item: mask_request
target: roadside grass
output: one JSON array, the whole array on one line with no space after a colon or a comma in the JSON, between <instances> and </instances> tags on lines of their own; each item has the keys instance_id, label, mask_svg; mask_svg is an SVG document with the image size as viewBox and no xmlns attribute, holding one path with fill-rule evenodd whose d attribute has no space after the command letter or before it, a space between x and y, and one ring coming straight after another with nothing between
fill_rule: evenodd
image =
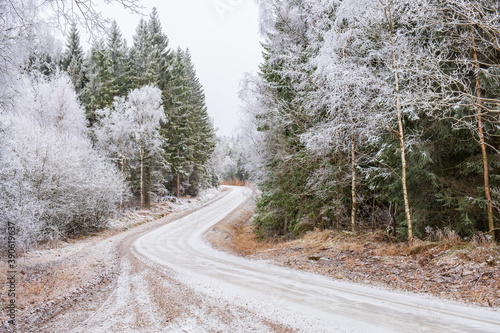
<instances>
[{"instance_id":1,"label":"roadside grass","mask_svg":"<svg viewBox=\"0 0 500 333\"><path fill-rule=\"evenodd\" d=\"M221 185L234 186L246 186L246 182L242 181L238 179L229 179L227 180L223 180L221 183Z\"/></svg>"}]
</instances>

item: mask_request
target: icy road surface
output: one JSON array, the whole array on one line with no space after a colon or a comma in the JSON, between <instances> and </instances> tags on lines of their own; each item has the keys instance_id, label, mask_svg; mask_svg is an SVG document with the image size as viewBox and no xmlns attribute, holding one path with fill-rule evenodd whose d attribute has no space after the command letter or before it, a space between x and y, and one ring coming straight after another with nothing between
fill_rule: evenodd
<instances>
[{"instance_id":1,"label":"icy road surface","mask_svg":"<svg viewBox=\"0 0 500 333\"><path fill-rule=\"evenodd\" d=\"M248 260L213 249L202 240L206 231L238 207L250 194L249 188L231 187L231 192L219 200L191 214L141 236L133 244L138 257L173 270L176 278L210 299L219 299L251 313L257 313L271 322L279 323L301 332L500 332L500 312L491 310L466 306L425 297L397 293L356 284L341 282L310 273L306 273L275 266L266 262ZM193 321L185 331L201 331Z\"/></svg>"}]
</instances>

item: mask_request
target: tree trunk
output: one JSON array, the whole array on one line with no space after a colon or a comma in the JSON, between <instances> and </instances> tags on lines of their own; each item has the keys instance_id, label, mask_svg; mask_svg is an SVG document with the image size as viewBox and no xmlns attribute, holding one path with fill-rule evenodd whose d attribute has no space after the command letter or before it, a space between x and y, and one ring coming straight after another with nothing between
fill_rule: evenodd
<instances>
[{"instance_id":1,"label":"tree trunk","mask_svg":"<svg viewBox=\"0 0 500 333\"><path fill-rule=\"evenodd\" d=\"M335 172L336 193L337 195L336 205L336 209L337 213L335 214L336 218L336 225L337 230L340 230L340 221L342 214L342 206L341 202L343 194L343 186L339 185L341 184L340 177L340 172ZM338 148L337 146L337 155L339 165L341 160L342 162L342 153L339 146ZM340 134L337 130L337 137L340 137Z\"/></svg>"},{"instance_id":2,"label":"tree trunk","mask_svg":"<svg viewBox=\"0 0 500 333\"><path fill-rule=\"evenodd\" d=\"M350 102L350 97L348 94L347 106L351 123L351 171L352 175L351 190L352 201L351 212L351 228L352 232L356 232L356 213L357 209L356 192L356 164L355 141L356 137L355 136L355 124ZM344 65L345 65L346 50L344 47L343 51ZM347 84L345 86L347 95L349 92L349 88ZM352 32L349 41L349 43L352 37Z\"/></svg>"},{"instance_id":3,"label":"tree trunk","mask_svg":"<svg viewBox=\"0 0 500 333\"><path fill-rule=\"evenodd\" d=\"M144 207L148 209L149 209L151 204L150 200L151 178L151 157L149 152L146 147L144 150L144 155L146 156L144 160L144 186L143 190L144 192Z\"/></svg>"},{"instance_id":4,"label":"tree trunk","mask_svg":"<svg viewBox=\"0 0 500 333\"><path fill-rule=\"evenodd\" d=\"M410 244L414 243L410 209L407 186L407 167L405 150L404 139L404 132L402 120L401 100L399 82L398 68L396 56L394 29L390 8L389 0L387 0L387 16L391 34L391 38L393 62L393 66L395 78L395 83L397 103L397 112L399 132L398 137L400 144L402 168L402 181L404 201L406 218L408 226L408 240Z\"/></svg>"},{"instance_id":5,"label":"tree trunk","mask_svg":"<svg viewBox=\"0 0 500 333\"><path fill-rule=\"evenodd\" d=\"M122 176L125 177L125 166L124 149L124 142L122 139L121 146L121 168Z\"/></svg>"},{"instance_id":6,"label":"tree trunk","mask_svg":"<svg viewBox=\"0 0 500 333\"><path fill-rule=\"evenodd\" d=\"M124 150L124 142L122 139L121 144L121 168L122 176L125 180L125 167ZM123 196L122 194L120 201L120 209L123 210L124 205L123 200Z\"/></svg>"},{"instance_id":7,"label":"tree trunk","mask_svg":"<svg viewBox=\"0 0 500 333\"><path fill-rule=\"evenodd\" d=\"M351 123L351 170L352 174L351 191L352 198L351 215L351 226L352 232L356 232L356 212L357 208L356 193L356 164L355 141L355 128L354 121L349 98L348 101L348 107Z\"/></svg>"},{"instance_id":8,"label":"tree trunk","mask_svg":"<svg viewBox=\"0 0 500 333\"><path fill-rule=\"evenodd\" d=\"M177 170L176 188L176 196L179 197L180 197L180 177L179 170ZM178 161L180 156L180 151L178 150L177 149L177 153Z\"/></svg>"},{"instance_id":9,"label":"tree trunk","mask_svg":"<svg viewBox=\"0 0 500 333\"><path fill-rule=\"evenodd\" d=\"M356 230L356 211L357 207L356 196L356 166L355 157L356 159L355 150L355 146L354 127L353 130L352 136L351 157L352 179L352 200L351 219L351 223L352 231L355 232Z\"/></svg>"},{"instance_id":10,"label":"tree trunk","mask_svg":"<svg viewBox=\"0 0 500 333\"><path fill-rule=\"evenodd\" d=\"M140 204L141 208L144 208L145 206L144 195L144 164L144 154L142 146L140 148Z\"/></svg>"},{"instance_id":11,"label":"tree trunk","mask_svg":"<svg viewBox=\"0 0 500 333\"><path fill-rule=\"evenodd\" d=\"M479 136L482 154L483 167L484 171L484 185L485 195L488 202L487 215L488 217L489 231L492 238L494 242L495 240L494 224L493 215L492 202L490 190L489 179L489 174L488 159L485 140L483 128L482 115L481 84L479 74L479 65L477 51L474 34L472 26L470 26L474 60L476 69L477 70L476 77L477 109L477 120Z\"/></svg>"}]
</instances>

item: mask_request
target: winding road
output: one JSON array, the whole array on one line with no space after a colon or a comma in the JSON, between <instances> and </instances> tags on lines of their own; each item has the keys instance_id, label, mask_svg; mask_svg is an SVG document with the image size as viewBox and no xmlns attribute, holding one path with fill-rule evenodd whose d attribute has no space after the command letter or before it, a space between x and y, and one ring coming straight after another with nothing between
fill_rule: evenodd
<instances>
[{"instance_id":1,"label":"winding road","mask_svg":"<svg viewBox=\"0 0 500 333\"><path fill-rule=\"evenodd\" d=\"M261 321L274 323L283 327L277 331L326 332L500 332L500 312L481 308L471 307L426 297L392 292L356 284L336 281L322 276L278 267L267 262L244 259L214 249L204 242L203 237L205 232L233 211L249 197L250 189L230 186L230 193L193 213L151 231L136 239L132 246L135 257L147 265L167 268L177 280L188 286L203 298L220 301L230 307L249 313L240 320L251 320L252 314L258 314ZM201 318L210 314L209 310L199 308L203 314L195 320L188 321L178 327L181 332L202 332L206 329L200 322ZM269 325L264 328L253 327L254 331L266 330L273 331ZM191 307L208 307L213 306L198 302ZM232 328L230 332L247 331L241 328ZM168 290L163 289L164 297L168 297ZM220 327L220 331L225 332L230 328ZM167 324L164 329L170 331Z\"/></svg>"}]
</instances>

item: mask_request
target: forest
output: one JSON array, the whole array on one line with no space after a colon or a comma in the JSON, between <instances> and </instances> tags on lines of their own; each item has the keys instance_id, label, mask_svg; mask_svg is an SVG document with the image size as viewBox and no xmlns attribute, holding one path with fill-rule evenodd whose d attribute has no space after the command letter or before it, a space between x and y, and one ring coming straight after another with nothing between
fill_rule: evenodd
<instances>
[{"instance_id":1,"label":"forest","mask_svg":"<svg viewBox=\"0 0 500 333\"><path fill-rule=\"evenodd\" d=\"M203 88L198 78L188 49L170 49L168 37L163 33L156 8L137 26L132 46L128 46L115 21L104 27L90 27L102 37L94 36L91 50L84 51L80 41L79 22L73 20L72 12L63 12L65 2L33 1L1 1L0 52L1 65L0 82L0 222L3 230L15 225L17 245L21 249L31 249L39 243L97 231L105 227L109 217L125 208L148 208L153 202L174 196L196 196L201 190L219 184L210 160L216 144L215 130L207 112ZM42 11L48 7L62 20L72 23L63 48L54 34L57 29L49 24ZM82 12L86 24L100 24L105 22L91 16L97 12ZM0 246L5 247L8 240L8 233L1 233ZM134 11L134 1L121 1Z\"/></svg>"},{"instance_id":2,"label":"forest","mask_svg":"<svg viewBox=\"0 0 500 333\"><path fill-rule=\"evenodd\" d=\"M412 242L446 230L466 239L483 232L492 240L499 237L500 183L500 2L493 0L258 0L264 59L257 74L245 74L239 95L244 105L242 131L234 138L217 138L206 106L203 88L198 78L188 49L171 49L155 9L138 24L130 47L114 21L104 28L92 6L78 19L64 1L0 1L0 194L0 220L3 228L15 222L19 246L29 249L41 242L88 233L105 227L108 217L125 208L148 208L152 202L175 196L196 196L202 189L218 185L221 180L258 182L261 193L253 220L259 236L293 238L315 228L348 231L382 230L393 239ZM47 9L51 9L59 20L70 24L63 47L53 34L59 27L48 24ZM90 50L82 49L79 26L94 33ZM119 0L134 12L139 11L136 0ZM1 234L0 245L5 245L9 236Z\"/></svg>"},{"instance_id":3,"label":"forest","mask_svg":"<svg viewBox=\"0 0 500 333\"><path fill-rule=\"evenodd\" d=\"M415 238L423 239L440 230L448 230L466 238L478 233L487 233L491 239L498 235L500 163L499 117L500 113L500 2L493 0L273 0L260 2L264 60L257 75L247 75L241 94L244 101L247 123L245 130L255 143L252 151L262 191L254 221L259 235L294 237L314 228L350 231L384 230L389 236L412 243Z\"/></svg>"}]
</instances>

